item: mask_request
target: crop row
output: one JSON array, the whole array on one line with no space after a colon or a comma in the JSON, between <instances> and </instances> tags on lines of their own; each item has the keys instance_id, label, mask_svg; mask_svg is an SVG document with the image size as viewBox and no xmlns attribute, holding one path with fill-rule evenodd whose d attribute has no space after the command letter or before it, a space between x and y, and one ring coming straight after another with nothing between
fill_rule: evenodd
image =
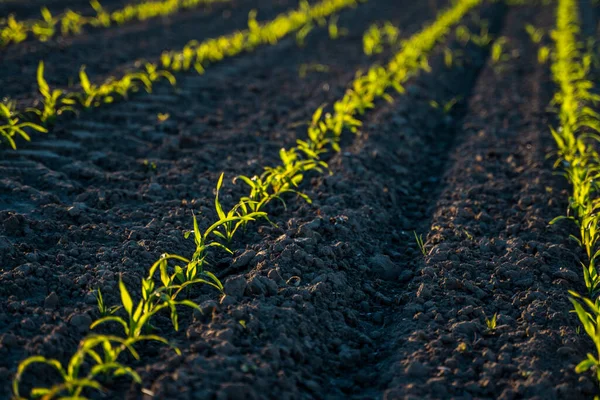
<instances>
[{"instance_id":1,"label":"crop row","mask_svg":"<svg viewBox=\"0 0 600 400\"><path fill-rule=\"evenodd\" d=\"M588 353L587 357L576 366L576 372L581 373L589 370L593 372L600 383L600 301L597 297L600 293L600 276L597 269L597 263L600 257L599 241L600 237L600 186L598 182L600 175L600 158L593 144L600 141L600 115L589 106L600 101L600 96L594 92L594 86L588 77L592 63L592 54L583 51L585 47L578 37L581 31L578 4L577 0L559 0L557 8L557 26L552 35L555 45L551 70L553 78L558 87L554 100L559 107L558 113L560 126L551 130L557 146L555 167L559 169L571 185L567 215L555 218L551 223L566 219L572 221L578 227L578 235L570 237L586 252L585 260L581 263L587 294L583 296L573 291L569 291L575 311L586 333L593 340L595 354Z\"/></svg>"},{"instance_id":2,"label":"crop row","mask_svg":"<svg viewBox=\"0 0 600 400\"><path fill-rule=\"evenodd\" d=\"M386 66L373 66L364 74L358 73L341 99L335 102L329 113L321 106L314 113L305 139L298 140L296 146L280 150L280 164L264 168L262 175L240 176L236 178L249 187L249 194L243 197L229 210L224 209L218 197L225 177L221 174L216 187L215 208L218 219L202 231L194 215L192 230L185 233L185 237L194 237L195 250L190 258L172 254L163 254L151 267L146 278L141 281L136 304L124 282L118 282L122 305L107 307L98 289L98 306L101 317L92 323L91 328L111 323L122 327L123 335L90 334L81 340L80 346L65 367L56 359L47 359L42 356L33 356L20 363L13 384L14 399L21 399L20 383L24 373L30 365L39 363L47 365L58 371L64 381L49 388L33 388L29 396L82 398L86 389L100 389L100 376L128 376L138 382L142 381L134 369L120 361L126 353L139 360L139 355L134 346L142 341L158 341L172 346L175 352L180 351L162 337L149 333L152 317L162 311L169 311L174 329L178 329L178 306L186 306L201 311L200 307L189 299L182 299L194 285L208 285L223 293L223 286L215 275L205 269L210 250L218 249L231 253L228 247L238 230L259 219L270 222L266 209L271 202L284 202L286 195L297 195L310 203L310 198L301 191L300 185L307 173L325 173L329 167L323 159L325 155L340 148L339 141L344 131L357 132L361 124L360 116L374 107L377 100L383 99L391 101L390 89L402 93L404 83L420 71L428 69L428 55L436 44L445 38L451 27L460 21L466 13L479 4L481 0L461 0L447 10L442 12L434 22L401 44L401 48Z\"/></svg>"},{"instance_id":3,"label":"crop row","mask_svg":"<svg viewBox=\"0 0 600 400\"><path fill-rule=\"evenodd\" d=\"M31 36L40 41L45 42L57 35L67 36L80 34L85 27L106 28L117 25L121 25L133 21L144 21L155 17L171 15L185 9L190 9L202 5L228 2L231 0L180 0L144 1L140 3L131 4L111 12L106 11L98 0L90 0L90 4L96 15L88 16L68 9L61 14L53 16L47 7L41 8L41 19L19 20L13 15L8 16L4 21L0 21L0 48L12 44L21 43Z\"/></svg>"},{"instance_id":4,"label":"crop row","mask_svg":"<svg viewBox=\"0 0 600 400\"><path fill-rule=\"evenodd\" d=\"M315 25L325 25L327 18L346 8L358 5L360 0L324 0L311 6L305 1L301 1L298 9L279 15L272 20L262 23L257 23L255 11L249 14L248 29L199 42L194 40L186 44L182 50L174 51L165 51L160 58L160 65L145 62L140 69L129 72L120 78L111 77L99 84L92 84L83 65L80 70L79 77L81 90L67 92L50 88L44 77L44 64L40 62L37 75L37 79L41 100L38 105L21 111L16 109L14 103L9 101L0 107L0 121L5 120L0 127L0 135L12 148L16 149L15 135L30 141L29 131L46 132L59 116L67 112L75 113L125 98L141 89L151 92L154 83L161 79L167 79L173 86L176 82L173 73L188 71L192 69L202 74L207 66L227 58L236 56L244 52L250 52L262 45L275 45L283 38L292 33L297 32L297 36L305 37Z\"/></svg>"}]
</instances>

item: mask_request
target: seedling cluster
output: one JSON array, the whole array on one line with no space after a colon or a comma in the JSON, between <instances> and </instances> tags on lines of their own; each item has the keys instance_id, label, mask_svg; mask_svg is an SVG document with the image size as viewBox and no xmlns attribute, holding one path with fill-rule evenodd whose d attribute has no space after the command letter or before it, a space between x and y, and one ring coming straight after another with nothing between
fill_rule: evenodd
<instances>
[{"instance_id":1,"label":"seedling cluster","mask_svg":"<svg viewBox=\"0 0 600 400\"><path fill-rule=\"evenodd\" d=\"M308 173L326 173L329 165L323 160L327 153L340 150L340 137L346 131L357 133L362 123L359 118L380 99L393 101L388 91L404 92L402 85L410 77L428 69L427 58L433 48L465 14L479 4L481 0L463 0L440 14L434 22L404 42L394 57L386 66L373 66L365 73L358 72L342 98L334 103L331 112L326 112L323 105L315 111L308 127L307 138L297 140L296 146L279 151L280 164L265 167L261 174L252 176L238 176L235 180L248 185L249 192L227 211L219 199L224 179L222 173L217 183L215 199L216 221L201 231L197 219L193 216L193 229L185 233L185 238L194 237L195 249L190 258L172 254L163 254L150 268L147 276L140 282L138 291L132 293L123 280L119 281L121 305L107 306L100 290L97 291L99 318L90 325L93 330L111 323L121 328L122 335L95 333L86 336L65 367L57 360L36 356L30 357L21 362L13 383L14 399L23 399L20 386L24 374L31 365L40 363L56 368L63 380L49 388L40 387L32 389L28 397L65 398L83 398L85 392L92 389L101 390L101 382L111 377L128 376L138 383L142 380L131 366L125 364L125 352L135 359L140 359L135 347L144 341L157 341L173 347L175 353L180 351L164 338L152 333L152 318L160 312L168 312L174 329L179 329L178 307L183 306L201 311L199 306L187 297L189 290L199 285L211 287L222 293L224 288L218 278L206 269L212 250L218 249L231 253L229 246L237 232L259 219L271 222L267 213L268 205L275 200L285 206L285 197L291 195L312 201L299 187ZM327 0L310 7L303 3L300 10L289 14L290 21L284 19L260 32L253 23L247 32L250 43L256 45L262 40L276 40L285 32L275 26L301 27L312 21L318 21L344 6L353 5L355 1L339 0Z\"/></svg>"},{"instance_id":2,"label":"seedling cluster","mask_svg":"<svg viewBox=\"0 0 600 400\"><path fill-rule=\"evenodd\" d=\"M273 20L260 24L256 20L256 11L249 14L248 29L199 42L194 40L187 43L181 51L165 51L160 58L160 65L145 62L142 67L126 74L120 78L110 77L100 84L93 84L86 73L85 66L80 67L79 80L81 90L65 92L57 89L51 90L44 77L44 63L40 62L37 76L39 91L42 98L38 105L22 111L14 111L13 116L21 120L30 121L36 120L31 116L37 116L37 122L46 127L62 114L67 111L85 110L122 99L127 99L129 95L142 89L150 93L155 82L165 78L171 85L176 85L175 73L188 71L192 69L201 74L205 72L205 68L226 58L237 56L243 52L250 52L262 45L275 45L284 37L294 32L306 35L315 24L324 26L327 22L327 18L346 8L357 6L361 0L325 0L311 5L302 0L298 9L287 13L280 14ZM12 147L16 148L15 140L9 141L7 136L7 140ZM23 138L30 140L27 133Z\"/></svg>"},{"instance_id":3,"label":"seedling cluster","mask_svg":"<svg viewBox=\"0 0 600 400\"><path fill-rule=\"evenodd\" d=\"M46 6L41 9L41 19L17 20L14 15L10 15L4 20L0 20L0 47L20 43L32 37L42 42L48 41L57 35L67 36L80 34L85 27L106 28L116 25L122 25L132 21L144 21L152 18L168 16L184 10L204 5L227 2L231 0L147 0L134 4L129 4L122 8L109 12L105 10L98 0L90 0L90 4L95 15L89 16L67 9L61 14L54 16Z\"/></svg>"},{"instance_id":4,"label":"seedling cluster","mask_svg":"<svg viewBox=\"0 0 600 400\"><path fill-rule=\"evenodd\" d=\"M577 373L592 370L600 383L600 301L597 297L600 293L600 277L597 270L597 262L600 256L599 239L600 204L599 189L597 182L600 170L600 158L592 144L600 139L600 115L590 107L600 101L600 96L595 93L592 81L588 78L592 56L584 52L585 47L577 37L581 33L578 4L577 0L559 0L557 10L557 26L552 35L555 44L552 59L551 69L553 78L558 87L554 100L558 108L560 127L551 130L557 146L555 167L559 169L571 185L571 192L567 214L554 219L551 224L564 219L572 221L578 228L578 236L570 236L585 252L586 258L582 263L583 276L587 294L583 296L573 291L569 291L575 311L587 334L595 344L595 354L590 353L576 368Z\"/></svg>"}]
</instances>

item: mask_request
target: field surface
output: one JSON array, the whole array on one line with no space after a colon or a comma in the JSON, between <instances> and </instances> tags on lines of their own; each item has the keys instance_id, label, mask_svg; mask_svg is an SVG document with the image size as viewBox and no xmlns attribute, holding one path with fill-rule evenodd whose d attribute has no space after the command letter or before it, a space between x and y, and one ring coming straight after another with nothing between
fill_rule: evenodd
<instances>
[{"instance_id":1,"label":"field surface","mask_svg":"<svg viewBox=\"0 0 600 400\"><path fill-rule=\"evenodd\" d=\"M568 290L588 294L580 266L587 255L568 234L578 235L575 224L549 222L568 211L571 186L555 169L556 145L549 127L561 125L554 96L560 90L551 66L558 58L550 32L557 27L557 2L522 1L518 4L482 1L460 17L424 56L428 68L416 68L402 83L403 93L389 89L390 99L378 98L359 115L358 136L345 127L334 148L319 156L328 168L306 171L297 188L267 205L268 219L259 217L240 228L231 242L213 237L232 251L211 248L204 267L224 285L222 291L204 284L185 289L186 298L196 306L178 305L178 331L167 308L156 315L143 332L161 337L179 350L154 340L135 343L139 360L125 349L118 359L141 379L100 373L101 390L90 387L77 394L93 399L590 399L599 394L595 370L575 372L575 368L595 347L574 313ZM136 89L124 97L59 115L44 132L29 131L32 140L16 139L16 149L0 144L0 399L17 399L12 382L18 377L21 397L30 399L32 387L51 387L63 381L53 366L34 364L18 374L19 362L35 355L67 364L84 338L92 334L123 335L118 321L89 328L102 315L97 305L98 287L106 304L125 306L111 315L127 317L121 282L128 288L135 305L141 299L140 282L163 253L193 255L194 237L184 238L196 219L203 230L219 218L214 195L228 211L249 191L238 175L261 175L265 166L281 164L280 149L297 145L321 105L328 113L361 72L374 65L386 66L408 40L456 3L443 0L367 0L315 21L302 41L295 33L207 64L202 74L172 70L176 85L159 78L150 91ZM248 28L248 16L253 9L260 24L304 5L295 0L231 0L189 8L164 16L107 27L86 27L78 34L56 36L42 42L34 37L0 48L0 97L14 101L18 111L42 104L35 73L43 60L47 84L66 93L78 92L81 65L93 83L121 77L148 61L160 65L162 51L183 49L191 40L203 41ZM0 19L12 14L19 20L39 18L39 7L47 6L55 15L66 9L92 15L87 1L63 0L0 1ZM399 29L399 37L371 56L365 54L363 36L372 24L387 22ZM579 4L582 42L595 31L598 8L584 1ZM124 0L104 0L101 5L110 12L133 2ZM52 399L74 394L64 387L44 398ZM536 44L526 25L546 34ZM550 49L550 58L539 61L542 46ZM591 63L590 78L597 77L597 63ZM90 357L81 368L86 371L93 365ZM223 188L215 189L223 172Z\"/></svg>"}]
</instances>

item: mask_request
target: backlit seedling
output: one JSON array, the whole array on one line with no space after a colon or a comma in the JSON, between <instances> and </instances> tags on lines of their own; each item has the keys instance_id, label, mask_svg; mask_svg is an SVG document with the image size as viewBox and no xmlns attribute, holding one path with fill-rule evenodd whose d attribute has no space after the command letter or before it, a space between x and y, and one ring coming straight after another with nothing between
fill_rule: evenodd
<instances>
[{"instance_id":1,"label":"backlit seedling","mask_svg":"<svg viewBox=\"0 0 600 400\"><path fill-rule=\"evenodd\" d=\"M1 137L8 141L11 147L16 150L16 143L14 139L17 135L30 142L30 136L25 130L28 128L38 132L47 133L47 130L42 126L29 122L21 122L19 118L16 115L15 110L15 106L13 102L8 102L4 103L0 103L0 137Z\"/></svg>"},{"instance_id":2,"label":"backlit seedling","mask_svg":"<svg viewBox=\"0 0 600 400\"><path fill-rule=\"evenodd\" d=\"M427 255L427 251L425 245L422 235L417 235L416 231L412 232L414 233L415 240L417 244L419 250L423 256L426 256Z\"/></svg>"},{"instance_id":3,"label":"backlit seedling","mask_svg":"<svg viewBox=\"0 0 600 400\"><path fill-rule=\"evenodd\" d=\"M486 318L486 324L488 332L494 332L497 326L497 322L498 316L495 312L491 319Z\"/></svg>"},{"instance_id":4,"label":"backlit seedling","mask_svg":"<svg viewBox=\"0 0 600 400\"><path fill-rule=\"evenodd\" d=\"M74 102L68 99L62 98L63 92L57 89L51 90L51 89L44 77L44 63L40 61L37 71L37 80L39 92L42 96L42 109L33 108L29 108L26 110L39 116L40 120L43 124L53 124L57 116L60 115L66 111L76 112L72 106Z\"/></svg>"},{"instance_id":5,"label":"backlit seedling","mask_svg":"<svg viewBox=\"0 0 600 400\"><path fill-rule=\"evenodd\" d=\"M571 295L570 300L574 307L577 315L586 333L593 341L595 348L595 355L591 353L587 353L587 358L579 363L576 367L576 372L580 373L592 370L598 382L600 382L600 300L592 301L572 291L568 291Z\"/></svg>"},{"instance_id":6,"label":"backlit seedling","mask_svg":"<svg viewBox=\"0 0 600 400\"><path fill-rule=\"evenodd\" d=\"M225 240L228 244L232 241L235 234L240 227L245 225L249 222L254 221L258 218L267 218L267 212L257 211L247 211L251 209L246 208L244 203L239 203L232 208L229 212L225 213L219 200L219 192L222 186L224 174L221 174L216 187L215 204L215 208L219 218L219 221L223 221L223 223L213 231L214 235Z\"/></svg>"}]
</instances>

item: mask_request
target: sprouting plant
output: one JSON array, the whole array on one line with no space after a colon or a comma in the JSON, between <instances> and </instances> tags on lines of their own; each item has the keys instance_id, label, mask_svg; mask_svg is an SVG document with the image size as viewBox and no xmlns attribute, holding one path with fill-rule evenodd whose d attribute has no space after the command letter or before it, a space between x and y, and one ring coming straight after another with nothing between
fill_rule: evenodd
<instances>
[{"instance_id":1,"label":"sprouting plant","mask_svg":"<svg viewBox=\"0 0 600 400\"><path fill-rule=\"evenodd\" d=\"M506 61L505 60L510 57L506 54L504 54L504 46L506 45L507 41L506 37L501 37L494 41L494 42L492 46L491 55L492 53L492 59L493 63L498 63L502 61Z\"/></svg>"},{"instance_id":2,"label":"sprouting plant","mask_svg":"<svg viewBox=\"0 0 600 400\"><path fill-rule=\"evenodd\" d=\"M545 64L547 61L550 55L551 51L549 47L547 46L541 46L538 50L538 56L537 54L538 63L541 64Z\"/></svg>"},{"instance_id":3,"label":"sprouting plant","mask_svg":"<svg viewBox=\"0 0 600 400\"><path fill-rule=\"evenodd\" d=\"M0 137L1 137L8 141L11 147L16 150L16 143L14 139L17 135L30 142L30 136L25 130L29 128L38 132L47 133L47 130L41 126L31 122L21 122L15 111L15 103L8 101L4 103L0 103Z\"/></svg>"},{"instance_id":4,"label":"sprouting plant","mask_svg":"<svg viewBox=\"0 0 600 400\"><path fill-rule=\"evenodd\" d=\"M489 32L489 30L487 24L483 24L480 29L480 30L479 34L470 34L470 40L476 45L480 47L485 47L489 45L492 41L493 40L492 36Z\"/></svg>"},{"instance_id":5,"label":"sprouting plant","mask_svg":"<svg viewBox=\"0 0 600 400\"><path fill-rule=\"evenodd\" d=\"M42 109L32 108L28 108L27 111L37 114L43 124L53 124L57 116L67 111L75 112L75 110L72 106L73 102L69 99L61 98L63 93L62 91L57 89L51 90L51 89L44 77L44 63L40 61L37 71L37 80L39 92L42 96Z\"/></svg>"},{"instance_id":6,"label":"sprouting plant","mask_svg":"<svg viewBox=\"0 0 600 400\"><path fill-rule=\"evenodd\" d=\"M80 83L83 93L77 93L73 95L79 102L81 106L85 109L89 109L93 106L98 105L101 100L104 92L100 86L92 84L86 72L86 66L81 66L79 73Z\"/></svg>"},{"instance_id":7,"label":"sprouting plant","mask_svg":"<svg viewBox=\"0 0 600 400\"><path fill-rule=\"evenodd\" d=\"M90 4L96 13L96 17L92 21L92 25L95 26L109 27L111 24L111 18L109 13L105 11L101 4L100 4L98 0L90 0Z\"/></svg>"},{"instance_id":8,"label":"sprouting plant","mask_svg":"<svg viewBox=\"0 0 600 400\"><path fill-rule=\"evenodd\" d=\"M20 22L15 19L14 15L9 15L6 21L6 25L0 31L0 45L5 46L11 43L19 43L27 39L28 28L24 23Z\"/></svg>"},{"instance_id":9,"label":"sprouting plant","mask_svg":"<svg viewBox=\"0 0 600 400\"><path fill-rule=\"evenodd\" d=\"M108 307L104 301L100 288L98 288L95 295L97 300L97 307L101 317L105 317L110 315L113 314L120 309L120 306L118 306Z\"/></svg>"},{"instance_id":10,"label":"sprouting plant","mask_svg":"<svg viewBox=\"0 0 600 400\"><path fill-rule=\"evenodd\" d=\"M159 69L156 64L150 63L145 63L144 66L145 71L145 75L149 81L153 83L156 82L162 78L167 80L172 86L176 86L176 79L174 75L168 71Z\"/></svg>"},{"instance_id":11,"label":"sprouting plant","mask_svg":"<svg viewBox=\"0 0 600 400\"><path fill-rule=\"evenodd\" d=\"M152 276L157 267L153 267L151 270L152 275L142 282L142 297L135 307L131 296L122 280L119 281L119 288L121 296L122 308L127 312L127 319L114 314L105 316L93 322L90 328L93 329L105 323L114 322L119 324L123 327L124 333L127 338L139 340L149 339L162 341L166 343L166 340L153 335L144 334L145 331L149 330L150 319L156 314L164 309L170 309L172 322L175 330L178 330L178 315L176 309L177 305L183 305L197 309L200 307L189 300L175 300L180 291L181 285L172 285L172 282L168 282L170 286L163 289L155 290L155 285ZM162 262L169 258L165 258L154 264L160 266ZM165 292L176 290L175 294Z\"/></svg>"},{"instance_id":12,"label":"sprouting plant","mask_svg":"<svg viewBox=\"0 0 600 400\"><path fill-rule=\"evenodd\" d=\"M41 10L42 19L34 24L31 29L32 33L41 41L44 42L50 39L55 33L55 27L57 22L52 16L50 12L47 7L43 7Z\"/></svg>"},{"instance_id":13,"label":"sprouting plant","mask_svg":"<svg viewBox=\"0 0 600 400\"><path fill-rule=\"evenodd\" d=\"M498 316L495 312L491 319L486 318L485 323L486 321L487 330L490 332L496 331L495 330L497 326L497 322Z\"/></svg>"},{"instance_id":14,"label":"sprouting plant","mask_svg":"<svg viewBox=\"0 0 600 400\"><path fill-rule=\"evenodd\" d=\"M71 358L66 366L56 359L51 359L41 356L32 356L22 361L19 365L12 386L14 400L26 400L21 396L20 385L23 375L32 365L39 364L47 366L59 373L63 381L50 387L32 387L29 398L59 399L85 399L82 392L87 389L102 391L103 389L97 378L101 376L117 377L122 376L128 376L137 383L141 383L141 377L131 368L119 361L120 356L125 350L136 359L141 358L133 346L138 342L144 340L153 340L168 344L165 339L155 336L147 336L134 339L128 338L124 339L113 335L91 335L82 340L77 351Z\"/></svg>"},{"instance_id":15,"label":"sprouting plant","mask_svg":"<svg viewBox=\"0 0 600 400\"><path fill-rule=\"evenodd\" d=\"M432 99L429 103L433 108L442 110L444 114L450 114L451 111L457 103L461 100L461 96L457 96L452 98L446 102L441 105L437 101L433 100Z\"/></svg>"},{"instance_id":16,"label":"sprouting plant","mask_svg":"<svg viewBox=\"0 0 600 400\"><path fill-rule=\"evenodd\" d=\"M600 300L593 301L580 295L573 291L569 291L571 296L570 300L574 307L579 320L589 338L593 341L595 348L595 355L591 353L587 353L587 358L579 363L574 370L578 373L581 373L592 370L598 382L600 382Z\"/></svg>"},{"instance_id":17,"label":"sprouting plant","mask_svg":"<svg viewBox=\"0 0 600 400\"><path fill-rule=\"evenodd\" d=\"M533 43L536 44L540 44L545 34L543 29L539 28L537 28L531 24L526 24L525 29Z\"/></svg>"},{"instance_id":18,"label":"sprouting plant","mask_svg":"<svg viewBox=\"0 0 600 400\"><path fill-rule=\"evenodd\" d=\"M419 250L423 256L427 256L427 251L425 245L424 240L422 235L418 235L415 230L413 233L414 233L415 240L419 249Z\"/></svg>"},{"instance_id":19,"label":"sprouting plant","mask_svg":"<svg viewBox=\"0 0 600 400\"><path fill-rule=\"evenodd\" d=\"M384 45L395 45L397 42L401 31L390 22L387 21L381 25L377 24L371 25L363 35L363 50L366 55L371 55L381 53L384 49Z\"/></svg>"},{"instance_id":20,"label":"sprouting plant","mask_svg":"<svg viewBox=\"0 0 600 400\"><path fill-rule=\"evenodd\" d=\"M339 38L340 34L340 31L338 27L338 16L333 16L330 20L328 26L328 31L330 39L335 39Z\"/></svg>"},{"instance_id":21,"label":"sprouting plant","mask_svg":"<svg viewBox=\"0 0 600 400\"><path fill-rule=\"evenodd\" d=\"M458 40L464 44L465 44L470 41L471 37L471 33L467 26L463 25L459 25L455 30L455 34Z\"/></svg>"},{"instance_id":22,"label":"sprouting plant","mask_svg":"<svg viewBox=\"0 0 600 400\"><path fill-rule=\"evenodd\" d=\"M244 202L236 204L229 212L225 213L219 200L219 192L222 186L224 174L222 173L217 183L215 199L215 208L219 218L219 221L223 221L223 223L213 231L215 235L229 243L231 242L235 234L240 227L245 225L249 222L254 221L258 218L267 218L267 212L258 211L254 211L250 208L244 207L249 204L244 204ZM247 201L252 203L252 200Z\"/></svg>"},{"instance_id":23,"label":"sprouting plant","mask_svg":"<svg viewBox=\"0 0 600 400\"><path fill-rule=\"evenodd\" d=\"M299 46L304 46L306 38L310 32L314 29L314 25L312 23L308 23L310 24L307 24L299 30L297 31L296 36L296 41Z\"/></svg>"},{"instance_id":24,"label":"sprouting plant","mask_svg":"<svg viewBox=\"0 0 600 400\"><path fill-rule=\"evenodd\" d=\"M307 76L308 72L329 72L330 68L326 65L315 63L305 64L305 63L300 65L299 70L299 76L300 78L304 78Z\"/></svg>"}]
</instances>

